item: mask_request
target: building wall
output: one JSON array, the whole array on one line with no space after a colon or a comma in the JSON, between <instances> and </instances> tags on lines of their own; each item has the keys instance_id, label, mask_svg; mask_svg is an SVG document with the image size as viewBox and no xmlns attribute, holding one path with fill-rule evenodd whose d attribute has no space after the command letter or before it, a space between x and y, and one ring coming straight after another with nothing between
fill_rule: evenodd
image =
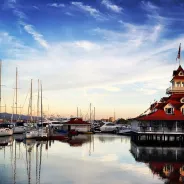
<instances>
[{"instance_id":1,"label":"building wall","mask_svg":"<svg viewBox=\"0 0 184 184\"><path fill-rule=\"evenodd\" d=\"M139 121L135 120L133 120L132 119L131 124L132 131L137 131L135 132L140 131Z\"/></svg>"},{"instance_id":2,"label":"building wall","mask_svg":"<svg viewBox=\"0 0 184 184\"><path fill-rule=\"evenodd\" d=\"M73 129L80 132L89 132L90 130L90 126L80 125L71 125L71 129Z\"/></svg>"}]
</instances>

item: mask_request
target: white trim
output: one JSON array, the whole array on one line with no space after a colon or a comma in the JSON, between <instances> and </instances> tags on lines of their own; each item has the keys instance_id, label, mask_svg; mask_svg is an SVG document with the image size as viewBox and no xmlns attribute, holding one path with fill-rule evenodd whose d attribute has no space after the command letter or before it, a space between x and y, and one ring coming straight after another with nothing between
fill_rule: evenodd
<instances>
[{"instance_id":1,"label":"white trim","mask_svg":"<svg viewBox=\"0 0 184 184\"><path fill-rule=\"evenodd\" d=\"M179 100L181 101L179 102L184 103L184 97ZM182 102L182 100L183 100L183 101ZM182 105L182 107L183 107L183 106Z\"/></svg>"},{"instance_id":2,"label":"white trim","mask_svg":"<svg viewBox=\"0 0 184 184\"><path fill-rule=\"evenodd\" d=\"M184 76L183 72L181 70L178 75L180 76Z\"/></svg>"}]
</instances>

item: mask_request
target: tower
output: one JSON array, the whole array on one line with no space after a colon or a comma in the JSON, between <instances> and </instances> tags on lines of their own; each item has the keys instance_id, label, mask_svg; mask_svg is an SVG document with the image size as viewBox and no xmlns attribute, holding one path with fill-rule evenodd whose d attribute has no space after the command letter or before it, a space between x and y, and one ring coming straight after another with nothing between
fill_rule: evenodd
<instances>
[{"instance_id":1,"label":"tower","mask_svg":"<svg viewBox=\"0 0 184 184\"><path fill-rule=\"evenodd\" d=\"M182 67L181 66L180 64L178 68L178 69L173 71L173 77L171 81L170 81L172 85L166 90L166 94L184 94L184 71Z\"/></svg>"}]
</instances>

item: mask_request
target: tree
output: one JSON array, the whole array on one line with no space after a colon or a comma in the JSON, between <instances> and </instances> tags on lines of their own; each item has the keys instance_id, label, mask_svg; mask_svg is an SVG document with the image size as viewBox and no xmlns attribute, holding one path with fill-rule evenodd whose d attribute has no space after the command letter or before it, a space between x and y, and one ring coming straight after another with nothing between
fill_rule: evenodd
<instances>
[{"instance_id":1,"label":"tree","mask_svg":"<svg viewBox=\"0 0 184 184\"><path fill-rule=\"evenodd\" d=\"M129 124L128 121L122 118L121 118L117 120L116 123L117 124Z\"/></svg>"}]
</instances>

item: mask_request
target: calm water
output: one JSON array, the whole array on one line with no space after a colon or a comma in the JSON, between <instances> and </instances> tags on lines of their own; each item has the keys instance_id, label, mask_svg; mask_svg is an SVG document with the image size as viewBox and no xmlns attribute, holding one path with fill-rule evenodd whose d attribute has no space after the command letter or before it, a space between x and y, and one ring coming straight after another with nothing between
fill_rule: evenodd
<instances>
[{"instance_id":1,"label":"calm water","mask_svg":"<svg viewBox=\"0 0 184 184\"><path fill-rule=\"evenodd\" d=\"M13 183L20 184L24 184L29 183L34 184L38 183L47 184L112 184L135 184L150 183L154 184L163 183L178 183L183 179L179 169L184 164L182 164L184 152L182 148L156 148L140 147L134 144L131 144L129 137L103 134L97 134L93 135L82 135L76 136L71 142L61 142L57 141L51 142L37 142L33 140L21 142L20 135L13 138L0 138L1 143L9 141L8 145L0 146L0 184L9 184Z\"/></svg>"}]
</instances>

